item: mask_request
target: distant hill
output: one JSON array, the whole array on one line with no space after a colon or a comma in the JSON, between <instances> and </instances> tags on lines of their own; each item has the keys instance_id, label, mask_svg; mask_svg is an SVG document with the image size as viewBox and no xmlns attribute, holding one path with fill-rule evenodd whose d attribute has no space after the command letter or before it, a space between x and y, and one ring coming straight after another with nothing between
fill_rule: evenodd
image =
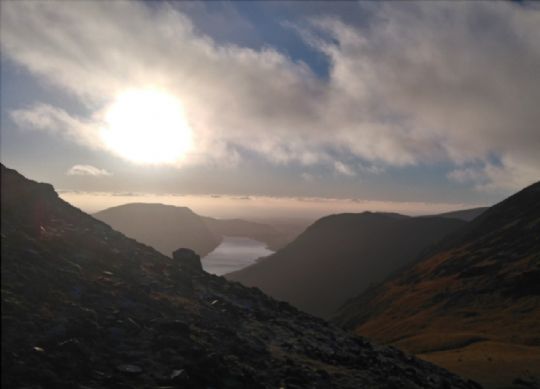
<instances>
[{"instance_id":1,"label":"distant hill","mask_svg":"<svg viewBox=\"0 0 540 389\"><path fill-rule=\"evenodd\" d=\"M189 208L162 204L131 203L114 207L95 213L93 216L128 236L153 247L162 253L169 256L177 247L189 247L203 257L216 248L221 242L224 236L232 236L245 237L265 243L269 249L274 251L284 246L297 236L296 230L285 224L277 228L268 224L237 219L219 219L197 215Z\"/></svg>"},{"instance_id":2,"label":"distant hill","mask_svg":"<svg viewBox=\"0 0 540 389\"><path fill-rule=\"evenodd\" d=\"M213 233L199 215L196 214L188 208L161 204L132 203L102 210L92 216L103 221L115 229L140 242L151 246L166 255L171 256L173 251L180 247L187 247L192 249L200 255L205 256L219 245L221 237Z\"/></svg>"},{"instance_id":3,"label":"distant hill","mask_svg":"<svg viewBox=\"0 0 540 389\"><path fill-rule=\"evenodd\" d=\"M253 219L256 222L271 226L274 230L278 231L284 235L281 240L275 243L268 244L268 248L271 250L276 251L283 248L288 244L293 241L311 225L317 218L298 218L276 217L268 217L266 218Z\"/></svg>"},{"instance_id":4,"label":"distant hill","mask_svg":"<svg viewBox=\"0 0 540 389\"><path fill-rule=\"evenodd\" d=\"M429 363L417 359L393 348L379 346L270 298L260 292L201 271L197 256L187 249L170 258L118 232L60 199L52 186L31 181L2 165L1 176L1 337L2 388L218 388L222 389L309 388L434 388L472 389L478 386Z\"/></svg>"},{"instance_id":5,"label":"distant hill","mask_svg":"<svg viewBox=\"0 0 540 389\"><path fill-rule=\"evenodd\" d=\"M238 219L219 219L208 217L202 217L203 221L212 233L217 236L234 236L245 237L265 243L269 249L274 251L286 245L290 240L289 234L270 225L266 224Z\"/></svg>"},{"instance_id":6,"label":"distant hill","mask_svg":"<svg viewBox=\"0 0 540 389\"><path fill-rule=\"evenodd\" d=\"M523 190L491 208L444 241L426 257L380 285L372 288L346 304L335 319L336 323L379 341L396 345L464 375L477 379L488 387L510 387L517 382L530 383L531 387L540 384L540 182ZM536 385L531 377L536 375Z\"/></svg>"},{"instance_id":7,"label":"distant hill","mask_svg":"<svg viewBox=\"0 0 540 389\"><path fill-rule=\"evenodd\" d=\"M480 207L476 208L455 211L434 215L435 216L453 218L463 220L468 222L473 220L485 212L490 207Z\"/></svg>"},{"instance_id":8,"label":"distant hill","mask_svg":"<svg viewBox=\"0 0 540 389\"><path fill-rule=\"evenodd\" d=\"M367 212L360 214L343 214L328 216L318 220L295 240L274 254L242 270L226 275L228 279L235 280L249 286L256 286L275 298L288 302L309 313L328 318L348 299L355 296L373 283L380 281L415 258L424 249L465 224L463 221L449 218L433 217L414 218L396 214L372 213Z\"/></svg>"}]
</instances>

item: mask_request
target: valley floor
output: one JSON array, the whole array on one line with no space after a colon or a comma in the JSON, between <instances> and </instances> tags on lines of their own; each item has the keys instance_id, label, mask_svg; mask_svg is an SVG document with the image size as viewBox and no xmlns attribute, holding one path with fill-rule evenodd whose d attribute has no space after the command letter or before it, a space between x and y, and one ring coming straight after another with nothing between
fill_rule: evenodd
<instances>
[{"instance_id":1,"label":"valley floor","mask_svg":"<svg viewBox=\"0 0 540 389\"><path fill-rule=\"evenodd\" d=\"M519 345L494 341L479 341L460 348L417 354L418 357L445 368L465 378L471 379L480 383L486 388L492 389L529 388L540 388L540 347Z\"/></svg>"}]
</instances>

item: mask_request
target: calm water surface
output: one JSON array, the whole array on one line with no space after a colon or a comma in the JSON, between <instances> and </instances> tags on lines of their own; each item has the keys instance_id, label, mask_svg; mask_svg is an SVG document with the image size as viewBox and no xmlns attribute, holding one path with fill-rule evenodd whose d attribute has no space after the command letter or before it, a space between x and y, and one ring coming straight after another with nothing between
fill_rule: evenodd
<instances>
[{"instance_id":1,"label":"calm water surface","mask_svg":"<svg viewBox=\"0 0 540 389\"><path fill-rule=\"evenodd\" d=\"M222 243L213 251L201 260L204 271L218 275L221 275L241 269L254 263L258 258L270 255L274 252L267 249L264 243L244 237L224 237Z\"/></svg>"}]
</instances>

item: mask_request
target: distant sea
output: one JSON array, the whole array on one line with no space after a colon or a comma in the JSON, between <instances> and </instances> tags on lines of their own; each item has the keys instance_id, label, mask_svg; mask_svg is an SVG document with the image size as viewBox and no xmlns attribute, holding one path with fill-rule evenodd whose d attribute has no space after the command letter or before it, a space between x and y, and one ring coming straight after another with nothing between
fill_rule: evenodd
<instances>
[{"instance_id":1,"label":"distant sea","mask_svg":"<svg viewBox=\"0 0 540 389\"><path fill-rule=\"evenodd\" d=\"M222 275L239 270L252 264L259 258L270 255L274 252L268 249L264 243L252 239L241 237L224 237L222 243L213 251L201 260L204 271L218 275Z\"/></svg>"}]
</instances>

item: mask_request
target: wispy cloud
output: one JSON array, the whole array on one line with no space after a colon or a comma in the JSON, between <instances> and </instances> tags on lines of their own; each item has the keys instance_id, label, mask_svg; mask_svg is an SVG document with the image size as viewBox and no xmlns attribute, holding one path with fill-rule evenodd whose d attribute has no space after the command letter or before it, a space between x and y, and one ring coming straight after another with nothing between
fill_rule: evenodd
<instances>
[{"instance_id":1,"label":"wispy cloud","mask_svg":"<svg viewBox=\"0 0 540 389\"><path fill-rule=\"evenodd\" d=\"M334 168L337 173L348 176L352 176L356 175L352 167L340 161L335 161L334 164Z\"/></svg>"},{"instance_id":2,"label":"wispy cloud","mask_svg":"<svg viewBox=\"0 0 540 389\"><path fill-rule=\"evenodd\" d=\"M523 188L524 184L531 183L538 180L540 176L538 169L517 163L510 157L506 157L503 161L496 163L490 162L480 165L465 167L456 169L448 173L448 178L459 183L472 184L477 190L487 192L499 189L515 190L517 188Z\"/></svg>"},{"instance_id":3,"label":"wispy cloud","mask_svg":"<svg viewBox=\"0 0 540 389\"><path fill-rule=\"evenodd\" d=\"M246 150L278 164L326 165L343 174L366 171L349 166L352 157L380 172L391 165L396 167L444 162L455 166L449 177L489 188L519 188L537 179L540 174L540 110L536 109L540 96L540 12L537 6L507 2L400 2L369 5L373 20L362 25L312 14L309 22L296 27L312 46L330 59L329 79L320 79L305 63L294 61L273 47L255 50L232 44L220 44L196 30L186 16L165 2L150 8L142 2L71 2L61 4L20 0L2 4L2 52L34 74L64 89L95 112L89 118L77 118L61 109L41 104L12 114L21 126L53 130L90 147L105 148L97 136L105 110L116 95L127 89L159 86L180 98L194 133L195 150L185 158L185 163L238 164ZM493 154L502 162L496 166L491 163Z\"/></svg>"},{"instance_id":4,"label":"wispy cloud","mask_svg":"<svg viewBox=\"0 0 540 389\"><path fill-rule=\"evenodd\" d=\"M10 112L10 116L17 125L24 129L29 128L61 135L77 143L93 148L98 148L103 147L97 135L96 137L99 126L96 122L88 121L75 117L60 108L41 103L37 103L32 107L28 109L24 109L14 110Z\"/></svg>"},{"instance_id":5,"label":"wispy cloud","mask_svg":"<svg viewBox=\"0 0 540 389\"><path fill-rule=\"evenodd\" d=\"M113 174L108 171L104 169L101 169L91 165L74 165L68 170L66 174L72 176L93 176L97 177L102 176L110 176Z\"/></svg>"}]
</instances>

